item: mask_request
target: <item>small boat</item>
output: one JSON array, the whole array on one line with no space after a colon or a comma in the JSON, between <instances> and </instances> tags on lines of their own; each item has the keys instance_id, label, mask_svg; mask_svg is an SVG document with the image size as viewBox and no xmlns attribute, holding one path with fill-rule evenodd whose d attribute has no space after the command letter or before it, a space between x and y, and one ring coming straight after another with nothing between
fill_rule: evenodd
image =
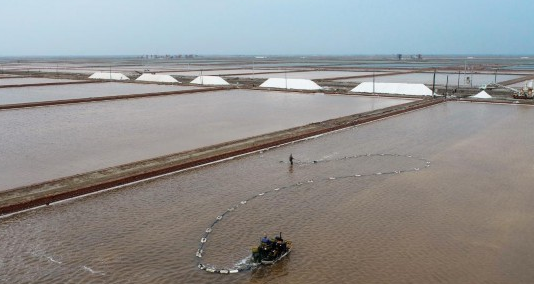
<instances>
[{"instance_id":1,"label":"small boat","mask_svg":"<svg viewBox=\"0 0 534 284\"><path fill-rule=\"evenodd\" d=\"M266 265L271 265L282 259L288 255L291 251L290 247L286 252L279 256L271 260L261 260L261 264ZM290 241L289 242L290 244Z\"/></svg>"},{"instance_id":2,"label":"small boat","mask_svg":"<svg viewBox=\"0 0 534 284\"><path fill-rule=\"evenodd\" d=\"M271 265L288 256L291 251L292 247L292 242L288 240L286 241L282 239L281 234L274 239L270 239L266 241L262 240L259 246L252 248L252 259L254 263L266 265Z\"/></svg>"}]
</instances>

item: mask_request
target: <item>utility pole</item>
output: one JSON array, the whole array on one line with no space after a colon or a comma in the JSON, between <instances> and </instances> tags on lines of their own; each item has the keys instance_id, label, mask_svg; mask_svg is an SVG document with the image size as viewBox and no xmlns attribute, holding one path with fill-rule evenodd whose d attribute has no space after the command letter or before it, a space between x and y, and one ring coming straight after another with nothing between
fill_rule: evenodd
<instances>
[{"instance_id":1,"label":"utility pole","mask_svg":"<svg viewBox=\"0 0 534 284\"><path fill-rule=\"evenodd\" d=\"M446 84L445 99L446 99L448 92L448 85L449 77L447 74Z\"/></svg>"},{"instance_id":2,"label":"utility pole","mask_svg":"<svg viewBox=\"0 0 534 284\"><path fill-rule=\"evenodd\" d=\"M473 78L474 80L473 75L474 77L473 73L474 75L473 71L473 67L471 67L470 80L470 87L473 87Z\"/></svg>"},{"instance_id":3,"label":"utility pole","mask_svg":"<svg viewBox=\"0 0 534 284\"><path fill-rule=\"evenodd\" d=\"M375 95L375 72L373 72L373 95Z\"/></svg>"},{"instance_id":4,"label":"utility pole","mask_svg":"<svg viewBox=\"0 0 534 284\"><path fill-rule=\"evenodd\" d=\"M459 89L460 83L460 78L461 70L459 70L458 73L458 78L457 91Z\"/></svg>"},{"instance_id":5,"label":"utility pole","mask_svg":"<svg viewBox=\"0 0 534 284\"><path fill-rule=\"evenodd\" d=\"M434 69L433 81L432 94L433 98L435 98L435 83L436 73L436 69Z\"/></svg>"},{"instance_id":6,"label":"utility pole","mask_svg":"<svg viewBox=\"0 0 534 284\"><path fill-rule=\"evenodd\" d=\"M288 89L287 74L287 70L285 73L285 88Z\"/></svg>"},{"instance_id":7,"label":"utility pole","mask_svg":"<svg viewBox=\"0 0 534 284\"><path fill-rule=\"evenodd\" d=\"M494 82L496 85L497 81L497 73L498 69L496 67L495 74Z\"/></svg>"}]
</instances>

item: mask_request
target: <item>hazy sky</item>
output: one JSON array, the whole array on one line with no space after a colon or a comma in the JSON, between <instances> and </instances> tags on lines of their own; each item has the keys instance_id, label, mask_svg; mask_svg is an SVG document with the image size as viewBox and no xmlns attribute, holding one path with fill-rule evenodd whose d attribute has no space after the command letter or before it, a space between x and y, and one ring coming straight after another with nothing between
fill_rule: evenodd
<instances>
[{"instance_id":1,"label":"hazy sky","mask_svg":"<svg viewBox=\"0 0 534 284\"><path fill-rule=\"evenodd\" d=\"M158 54L285 55L306 54L331 55L415 53L430 54L534 54L534 0L303 0L54 0L0 0L0 56L39 55L123 55Z\"/></svg>"}]
</instances>

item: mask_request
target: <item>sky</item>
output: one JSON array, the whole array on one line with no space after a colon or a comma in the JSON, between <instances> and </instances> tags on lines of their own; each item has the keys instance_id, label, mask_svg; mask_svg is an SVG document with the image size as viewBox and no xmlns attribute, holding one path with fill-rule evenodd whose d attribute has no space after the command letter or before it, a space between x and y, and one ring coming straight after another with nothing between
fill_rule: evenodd
<instances>
[{"instance_id":1,"label":"sky","mask_svg":"<svg viewBox=\"0 0 534 284\"><path fill-rule=\"evenodd\" d=\"M534 55L534 0L526 0L293 0L7 0L0 0L0 56L76 56L165 54L232 55L326 55L438 54Z\"/></svg>"}]
</instances>

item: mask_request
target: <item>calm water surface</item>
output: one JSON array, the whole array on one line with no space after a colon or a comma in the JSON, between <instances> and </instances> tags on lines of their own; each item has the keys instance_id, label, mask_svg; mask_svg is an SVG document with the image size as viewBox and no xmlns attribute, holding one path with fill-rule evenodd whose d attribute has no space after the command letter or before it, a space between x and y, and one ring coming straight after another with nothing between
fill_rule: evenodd
<instances>
[{"instance_id":1,"label":"calm water surface","mask_svg":"<svg viewBox=\"0 0 534 284\"><path fill-rule=\"evenodd\" d=\"M33 102L50 101L84 98L113 96L120 95L139 94L157 92L166 92L199 89L198 87L190 86L176 86L149 84L119 83L109 82L107 83L98 83L49 86L20 87L0 89L0 104L12 104ZM26 78L16 79L19 80L26 80ZM4 78L0 83L3 82Z\"/></svg>"},{"instance_id":2,"label":"calm water surface","mask_svg":"<svg viewBox=\"0 0 534 284\"><path fill-rule=\"evenodd\" d=\"M338 71L309 71L307 72L294 72L274 74L255 74L241 75L238 77L257 78L281 78L304 79L309 79L313 80L318 79L326 79L340 77L363 76L373 75L373 72L360 72ZM376 74L382 73L384 72L376 72ZM263 70L259 72L264 72ZM258 71L255 73L259 73Z\"/></svg>"},{"instance_id":3,"label":"calm water surface","mask_svg":"<svg viewBox=\"0 0 534 284\"><path fill-rule=\"evenodd\" d=\"M2 132L2 144L0 151L0 190L75 174L178 152L303 125L408 102L408 100L364 97L330 96L319 94L306 94L258 91L233 90L204 93L92 103L5 111L0 111L0 128ZM120 86L125 85L137 88L134 84L114 83ZM158 87L153 85L141 85L151 88Z\"/></svg>"},{"instance_id":4,"label":"calm water surface","mask_svg":"<svg viewBox=\"0 0 534 284\"><path fill-rule=\"evenodd\" d=\"M32 84L51 83L57 83L72 82L76 82L76 80L59 79L39 78L2 78L0 81L0 85L11 85L28 84Z\"/></svg>"},{"instance_id":5,"label":"calm water surface","mask_svg":"<svg viewBox=\"0 0 534 284\"><path fill-rule=\"evenodd\" d=\"M479 86L495 82L495 74L464 74L463 71L460 75L460 82L458 82L458 73L436 73L436 84L445 86L447 83L447 75L448 77L448 87L453 88L459 84L464 87L469 86ZM375 82L391 83L418 83L430 85L433 83L433 73L412 73L410 74L406 74L376 77L375 76ZM497 82L501 82L518 78L522 76L516 75L507 75L497 74ZM357 82L372 81L367 78L355 78L353 79L346 79L340 80L346 82ZM466 81L469 76L470 81Z\"/></svg>"},{"instance_id":6,"label":"calm water surface","mask_svg":"<svg viewBox=\"0 0 534 284\"><path fill-rule=\"evenodd\" d=\"M533 152L534 132L526 131L534 117L534 109L529 107L479 104L447 103L306 141L221 163L3 218L0 224L0 281L8 283L308 283L534 283L534 231ZM267 191L271 192L240 207L217 224L206 246L203 261L218 266L232 265L247 256L249 247L255 244L264 230L272 234L281 231L294 242L294 250L289 258L273 266L232 275L215 275L196 269L195 252L205 229L225 210L252 196ZM430 167L407 173L330 180L329 177L358 173L383 172L421 167L421 161L404 156L375 156L344 160L339 158L366 153L391 153L425 158L432 162ZM302 186L273 193L272 189L304 181ZM292 167L285 162L290 153L301 162ZM330 161L313 165L312 160Z\"/></svg>"}]
</instances>

